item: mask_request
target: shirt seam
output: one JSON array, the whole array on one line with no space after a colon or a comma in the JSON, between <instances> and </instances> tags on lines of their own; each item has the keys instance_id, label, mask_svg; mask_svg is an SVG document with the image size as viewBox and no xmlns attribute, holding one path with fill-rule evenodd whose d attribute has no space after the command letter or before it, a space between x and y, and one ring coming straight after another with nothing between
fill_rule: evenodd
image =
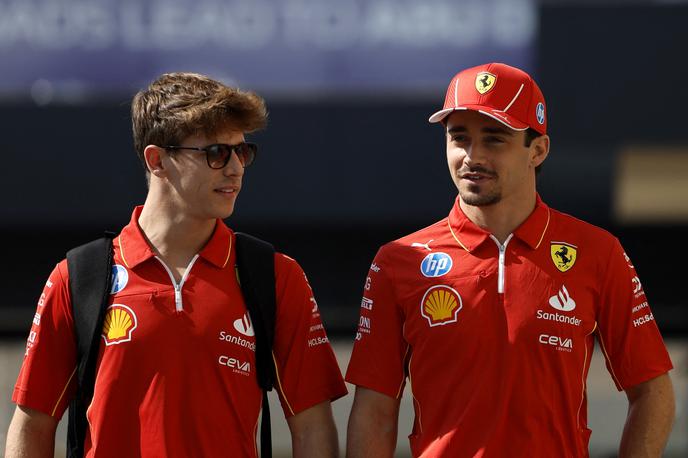
<instances>
[{"instance_id":1,"label":"shirt seam","mask_svg":"<svg viewBox=\"0 0 688 458\"><path fill-rule=\"evenodd\" d=\"M69 385L77 370L77 366L76 365L72 373L65 384L65 385L52 410L50 415L53 417L55 416L55 413Z\"/></svg>"},{"instance_id":2,"label":"shirt seam","mask_svg":"<svg viewBox=\"0 0 688 458\"><path fill-rule=\"evenodd\" d=\"M274 365L276 378L277 382L277 387L280 392L281 393L285 403L287 406L291 415L295 415L287 396L282 386L279 370L275 355L273 350L272 357Z\"/></svg>"}]
</instances>

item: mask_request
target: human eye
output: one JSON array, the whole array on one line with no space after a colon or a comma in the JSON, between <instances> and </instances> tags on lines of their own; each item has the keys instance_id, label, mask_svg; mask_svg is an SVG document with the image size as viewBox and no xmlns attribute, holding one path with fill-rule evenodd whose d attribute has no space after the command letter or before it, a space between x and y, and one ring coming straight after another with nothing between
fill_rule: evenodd
<instances>
[{"instance_id":1,"label":"human eye","mask_svg":"<svg viewBox=\"0 0 688 458\"><path fill-rule=\"evenodd\" d=\"M213 167L217 167L219 165L224 165L224 158L229 154L226 145L218 144L214 144L208 146L204 148L208 156L209 161Z\"/></svg>"},{"instance_id":2,"label":"human eye","mask_svg":"<svg viewBox=\"0 0 688 458\"><path fill-rule=\"evenodd\" d=\"M496 145L505 143L505 141L502 137L496 136L486 136L484 139L485 143L493 145Z\"/></svg>"},{"instance_id":3,"label":"human eye","mask_svg":"<svg viewBox=\"0 0 688 458\"><path fill-rule=\"evenodd\" d=\"M460 134L456 133L458 134L450 134L450 140L455 143L464 143L468 140L468 136L464 134Z\"/></svg>"}]
</instances>

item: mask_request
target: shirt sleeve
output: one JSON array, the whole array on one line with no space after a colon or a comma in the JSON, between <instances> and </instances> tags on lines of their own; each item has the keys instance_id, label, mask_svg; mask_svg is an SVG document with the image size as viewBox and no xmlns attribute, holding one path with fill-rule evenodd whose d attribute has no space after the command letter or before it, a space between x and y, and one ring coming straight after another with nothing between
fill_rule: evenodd
<instances>
[{"instance_id":1,"label":"shirt sleeve","mask_svg":"<svg viewBox=\"0 0 688 458\"><path fill-rule=\"evenodd\" d=\"M275 258L277 307L273 353L277 377L276 387L279 394L285 416L289 417L324 401L337 399L347 394L341 373L321 319L317 303L305 274L296 261L281 254L277 253Z\"/></svg>"},{"instance_id":2,"label":"shirt sleeve","mask_svg":"<svg viewBox=\"0 0 688 458\"><path fill-rule=\"evenodd\" d=\"M404 316L395 295L394 282L392 278L392 266L395 264L386 260L383 247L376 256L368 273L364 287L363 296L360 307L360 314L353 352L347 369L346 380L353 384L374 390L394 398L401 398L406 376L406 362L410 355L410 348L403 336Z\"/></svg>"},{"instance_id":3,"label":"shirt sleeve","mask_svg":"<svg viewBox=\"0 0 688 458\"><path fill-rule=\"evenodd\" d=\"M14 389L12 399L16 404L37 410L57 418L61 418L75 392L76 352L74 332L67 277L66 260L55 267L46 283L38 302L27 342L24 360Z\"/></svg>"},{"instance_id":4,"label":"shirt sleeve","mask_svg":"<svg viewBox=\"0 0 688 458\"><path fill-rule=\"evenodd\" d=\"M601 292L601 301L598 313L598 336L606 361L607 368L611 374L618 389L623 390L666 373L673 367L641 283L634 266L616 238L610 254L606 271L602 273L604 280Z\"/></svg>"}]
</instances>

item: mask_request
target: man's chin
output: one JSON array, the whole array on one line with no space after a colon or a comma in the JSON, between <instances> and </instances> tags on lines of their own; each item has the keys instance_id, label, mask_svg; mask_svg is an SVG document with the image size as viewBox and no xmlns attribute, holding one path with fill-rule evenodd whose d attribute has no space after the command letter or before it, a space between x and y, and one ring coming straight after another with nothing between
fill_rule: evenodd
<instances>
[{"instance_id":1,"label":"man's chin","mask_svg":"<svg viewBox=\"0 0 688 458\"><path fill-rule=\"evenodd\" d=\"M486 207L494 205L501 201L501 195L498 193L490 193L468 192L469 191L463 192L460 189L459 195L462 201L466 204L471 206L482 207Z\"/></svg>"},{"instance_id":2,"label":"man's chin","mask_svg":"<svg viewBox=\"0 0 688 458\"><path fill-rule=\"evenodd\" d=\"M223 208L215 210L215 217L221 219L226 219L233 215L235 209L235 205L233 204L230 206L224 206Z\"/></svg>"}]
</instances>

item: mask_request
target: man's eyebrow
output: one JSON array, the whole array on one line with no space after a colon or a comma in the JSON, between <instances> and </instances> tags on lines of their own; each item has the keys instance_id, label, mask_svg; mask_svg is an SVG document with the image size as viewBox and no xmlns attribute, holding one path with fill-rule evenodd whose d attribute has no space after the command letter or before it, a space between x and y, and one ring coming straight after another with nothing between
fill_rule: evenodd
<instances>
[{"instance_id":1,"label":"man's eyebrow","mask_svg":"<svg viewBox=\"0 0 688 458\"><path fill-rule=\"evenodd\" d=\"M498 127L485 127L480 130L484 133L497 134L507 135L510 136L514 136L514 130Z\"/></svg>"},{"instance_id":2,"label":"man's eyebrow","mask_svg":"<svg viewBox=\"0 0 688 458\"><path fill-rule=\"evenodd\" d=\"M510 136L514 136L514 130L498 127L483 127L481 130L482 133L493 134L498 134ZM448 134L463 133L467 132L467 128L464 126L455 126L448 129L447 132Z\"/></svg>"},{"instance_id":3,"label":"man's eyebrow","mask_svg":"<svg viewBox=\"0 0 688 458\"><path fill-rule=\"evenodd\" d=\"M467 132L467 131L466 127L462 126L454 126L456 127L449 128L447 131L448 134L459 133L463 133Z\"/></svg>"}]
</instances>

